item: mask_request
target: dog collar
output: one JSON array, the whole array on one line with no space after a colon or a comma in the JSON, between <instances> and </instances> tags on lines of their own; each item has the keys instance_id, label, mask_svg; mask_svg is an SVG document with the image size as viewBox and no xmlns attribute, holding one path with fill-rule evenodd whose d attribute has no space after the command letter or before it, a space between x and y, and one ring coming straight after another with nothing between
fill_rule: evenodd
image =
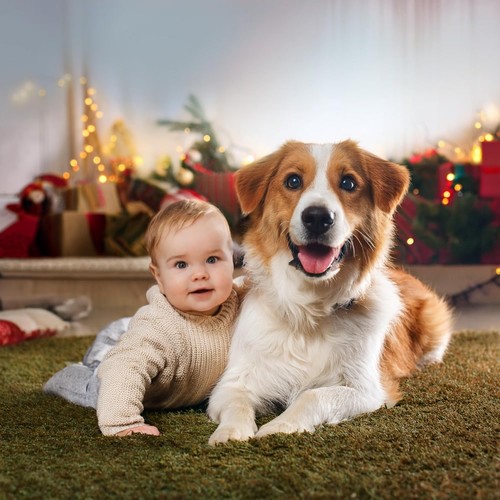
<instances>
[{"instance_id":1,"label":"dog collar","mask_svg":"<svg viewBox=\"0 0 500 500\"><path fill-rule=\"evenodd\" d=\"M332 312L334 312L340 309L348 310L349 309L356 303L356 300L353 298L351 299L345 303L341 304L339 303L335 304L332 308Z\"/></svg>"}]
</instances>

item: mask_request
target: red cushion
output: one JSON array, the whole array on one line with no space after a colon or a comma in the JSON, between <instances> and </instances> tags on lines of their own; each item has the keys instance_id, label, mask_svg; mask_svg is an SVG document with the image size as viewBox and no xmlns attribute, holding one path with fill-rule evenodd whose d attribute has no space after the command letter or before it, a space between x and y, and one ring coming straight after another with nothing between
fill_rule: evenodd
<instances>
[{"instance_id":1,"label":"red cushion","mask_svg":"<svg viewBox=\"0 0 500 500\"><path fill-rule=\"evenodd\" d=\"M25 333L14 323L10 321L4 320L0 320L0 345L5 345L16 344L23 341L25 338Z\"/></svg>"},{"instance_id":2,"label":"red cushion","mask_svg":"<svg viewBox=\"0 0 500 500\"><path fill-rule=\"evenodd\" d=\"M17 344L23 341L35 338L52 336L56 334L58 330L47 328L34 330L28 333L27 333L22 330L13 322L6 320L0 320L0 346Z\"/></svg>"}]
</instances>

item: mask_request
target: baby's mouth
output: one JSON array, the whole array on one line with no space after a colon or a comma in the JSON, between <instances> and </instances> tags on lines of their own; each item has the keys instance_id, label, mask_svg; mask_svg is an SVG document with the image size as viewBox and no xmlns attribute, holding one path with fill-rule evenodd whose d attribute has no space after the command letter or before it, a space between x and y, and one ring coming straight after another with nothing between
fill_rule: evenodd
<instances>
[{"instance_id":1,"label":"baby's mouth","mask_svg":"<svg viewBox=\"0 0 500 500\"><path fill-rule=\"evenodd\" d=\"M195 290L189 293L194 294L202 294L207 293L213 291L212 289L204 288L196 290Z\"/></svg>"}]
</instances>

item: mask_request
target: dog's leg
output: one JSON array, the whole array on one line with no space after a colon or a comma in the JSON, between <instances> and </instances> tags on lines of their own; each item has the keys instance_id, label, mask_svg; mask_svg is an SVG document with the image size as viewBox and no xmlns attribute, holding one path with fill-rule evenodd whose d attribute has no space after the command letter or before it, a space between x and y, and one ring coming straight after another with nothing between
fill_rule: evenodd
<instances>
[{"instance_id":1,"label":"dog's leg","mask_svg":"<svg viewBox=\"0 0 500 500\"><path fill-rule=\"evenodd\" d=\"M220 424L212 435L209 440L209 445L215 445L219 443L225 443L230 440L245 441L254 436L257 430L255 422L255 411L250 398L246 391L243 388L222 386L220 391L218 385L211 396L207 412L210 418Z\"/></svg>"},{"instance_id":2,"label":"dog's leg","mask_svg":"<svg viewBox=\"0 0 500 500\"><path fill-rule=\"evenodd\" d=\"M303 392L283 413L260 428L256 435L257 438L276 433L313 432L316 426L324 423L335 424L358 415L376 410L383 404L384 400L382 393L379 397L368 397L362 392L349 387L337 386L312 389Z\"/></svg>"}]
</instances>

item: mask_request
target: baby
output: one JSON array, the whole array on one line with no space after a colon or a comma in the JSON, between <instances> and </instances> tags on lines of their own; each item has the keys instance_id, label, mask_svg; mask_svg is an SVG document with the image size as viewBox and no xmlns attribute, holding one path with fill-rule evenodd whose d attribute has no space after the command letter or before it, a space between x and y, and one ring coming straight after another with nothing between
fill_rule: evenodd
<instances>
[{"instance_id":1,"label":"baby","mask_svg":"<svg viewBox=\"0 0 500 500\"><path fill-rule=\"evenodd\" d=\"M141 415L144 409L172 409L199 404L205 400L225 368L234 322L240 305L239 290L233 283L233 245L229 227L222 213L211 204L199 201L183 200L169 205L154 216L147 230L145 242L151 261L150 270L158 283L147 291L148 305L140 308L130 321L126 333L121 334L125 320L115 324L114 330L105 334L104 344L115 344L103 358L87 354L83 364L69 366L54 375L44 387L45 392L56 394L79 404L96 407L99 426L103 434L123 436L135 433L159 435L159 429L146 423ZM98 335L94 344L101 344L88 352L103 353L103 340ZM74 390L78 383L86 385L84 389ZM82 395L73 397L78 391Z\"/></svg>"}]
</instances>

